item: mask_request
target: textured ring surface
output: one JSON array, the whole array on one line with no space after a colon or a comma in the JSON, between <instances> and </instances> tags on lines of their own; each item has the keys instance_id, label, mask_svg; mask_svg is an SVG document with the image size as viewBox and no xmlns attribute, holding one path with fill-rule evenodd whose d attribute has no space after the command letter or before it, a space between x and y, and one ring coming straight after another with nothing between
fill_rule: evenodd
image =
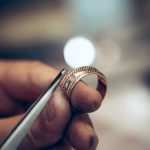
<instances>
[{"instance_id":1,"label":"textured ring surface","mask_svg":"<svg viewBox=\"0 0 150 150\"><path fill-rule=\"evenodd\" d=\"M101 93L102 97L104 97L106 92L106 78L99 70L94 67L90 66L82 66L84 67L80 67L76 69L75 69L68 74L65 79L62 85L62 88L65 93L69 99L70 97L71 99L71 94L74 87L80 79L87 75L94 74L96 74L98 78L97 90Z\"/></svg>"}]
</instances>

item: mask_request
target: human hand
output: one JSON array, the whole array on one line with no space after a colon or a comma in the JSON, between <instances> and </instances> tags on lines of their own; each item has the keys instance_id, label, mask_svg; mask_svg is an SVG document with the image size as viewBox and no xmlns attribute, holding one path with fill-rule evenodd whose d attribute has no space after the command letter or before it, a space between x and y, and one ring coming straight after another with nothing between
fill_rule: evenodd
<instances>
[{"instance_id":1,"label":"human hand","mask_svg":"<svg viewBox=\"0 0 150 150\"><path fill-rule=\"evenodd\" d=\"M21 150L45 149L58 150L70 150L71 146L78 150L95 150L98 143L98 138L95 132L91 121L89 117L86 113L95 111L99 108L102 101L102 96L99 92L92 88L87 86L82 82L78 82L74 89L70 100L66 97L60 88L57 89L52 98L40 115L27 135L20 146ZM47 87L55 77L59 71L42 63L33 61L0 61L0 126L0 139L2 139L15 125L21 118L26 110ZM72 108L76 110L76 114L72 112Z\"/></svg>"}]
</instances>

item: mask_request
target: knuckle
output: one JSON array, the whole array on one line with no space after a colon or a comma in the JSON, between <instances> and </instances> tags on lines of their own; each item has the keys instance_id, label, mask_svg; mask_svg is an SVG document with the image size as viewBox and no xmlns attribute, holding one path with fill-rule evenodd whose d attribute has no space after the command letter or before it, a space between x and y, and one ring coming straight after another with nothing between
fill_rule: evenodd
<instances>
[{"instance_id":1,"label":"knuckle","mask_svg":"<svg viewBox=\"0 0 150 150\"><path fill-rule=\"evenodd\" d=\"M43 63L39 61L33 61L29 62L28 66L27 77L30 84L29 85L30 87L34 87L35 89L33 90L37 91L38 89L35 88L39 88L39 87L41 83L37 82L40 80L42 73L41 69L43 68L42 65L43 67Z\"/></svg>"},{"instance_id":2,"label":"knuckle","mask_svg":"<svg viewBox=\"0 0 150 150\"><path fill-rule=\"evenodd\" d=\"M43 64L40 60L32 60L34 61L30 61L31 68L34 67L36 67Z\"/></svg>"}]
</instances>

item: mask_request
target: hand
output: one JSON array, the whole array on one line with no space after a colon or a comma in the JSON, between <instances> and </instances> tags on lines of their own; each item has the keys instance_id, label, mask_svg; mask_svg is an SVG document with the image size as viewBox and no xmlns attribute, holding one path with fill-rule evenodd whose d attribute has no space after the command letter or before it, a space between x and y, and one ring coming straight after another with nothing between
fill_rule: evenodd
<instances>
[{"instance_id":1,"label":"hand","mask_svg":"<svg viewBox=\"0 0 150 150\"><path fill-rule=\"evenodd\" d=\"M98 138L95 132L89 117L85 113L89 112L93 112L99 108L102 101L102 97L100 93L94 89L86 85L82 82L78 82L72 93L71 100L67 99L63 92L59 87L54 94L51 101L47 105L40 115L27 135L20 146L20 150L26 150L41 149L43 148L53 150L69 150L71 146L78 150L88 150L95 149L98 143ZM0 61L0 126L0 140L10 131L21 118L26 110L47 87L55 77L59 71L55 69L39 62L31 61ZM78 112L76 113L72 113L72 108Z\"/></svg>"}]
</instances>

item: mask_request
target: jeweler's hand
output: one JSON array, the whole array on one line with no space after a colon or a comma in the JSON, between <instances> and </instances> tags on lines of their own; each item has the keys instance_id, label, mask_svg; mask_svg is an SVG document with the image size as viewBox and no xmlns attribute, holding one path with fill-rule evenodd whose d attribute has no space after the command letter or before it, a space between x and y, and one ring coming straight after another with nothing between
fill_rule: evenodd
<instances>
[{"instance_id":1,"label":"jeweler's hand","mask_svg":"<svg viewBox=\"0 0 150 150\"><path fill-rule=\"evenodd\" d=\"M37 120L25 138L20 147L21 150L47 149L54 150L62 149L63 150L67 150L71 149L71 146L78 150L82 150L95 149L98 143L98 138L94 130L91 122L87 114L82 113L93 112L99 108L102 100L101 94L94 89L89 87L82 82L79 82L75 87L71 96L71 100L68 100L59 87L53 97L46 107L42 112ZM0 61L0 140L11 130L23 115L26 110L47 87L57 74L59 70L57 70L39 62L19 61ZM72 108L76 110L79 113L72 113Z\"/></svg>"}]
</instances>

